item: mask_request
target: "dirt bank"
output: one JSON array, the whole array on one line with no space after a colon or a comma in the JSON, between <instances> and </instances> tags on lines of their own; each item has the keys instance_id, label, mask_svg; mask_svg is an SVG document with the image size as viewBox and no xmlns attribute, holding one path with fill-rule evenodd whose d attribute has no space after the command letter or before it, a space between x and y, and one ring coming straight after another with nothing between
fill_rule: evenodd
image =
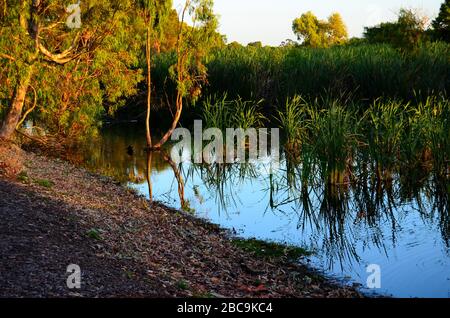
<instances>
[{"instance_id":1,"label":"dirt bank","mask_svg":"<svg viewBox=\"0 0 450 318\"><path fill-rule=\"evenodd\" d=\"M291 264L281 259L269 259L253 255L235 246L226 233L215 226L157 204L152 204L111 180L88 172L63 161L49 158L30 153L23 153L24 171L15 179L0 177L0 274L0 297L74 297L180 297L184 296L209 297L359 297L358 293L349 288L340 287L320 277L304 266ZM81 290L69 290L66 285L68 264L78 264L82 272Z\"/></svg>"}]
</instances>

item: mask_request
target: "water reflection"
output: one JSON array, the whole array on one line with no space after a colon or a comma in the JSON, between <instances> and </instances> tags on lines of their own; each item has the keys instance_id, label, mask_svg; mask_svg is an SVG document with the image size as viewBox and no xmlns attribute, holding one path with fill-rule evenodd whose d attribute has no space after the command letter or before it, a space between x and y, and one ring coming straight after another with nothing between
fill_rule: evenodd
<instances>
[{"instance_id":1,"label":"water reflection","mask_svg":"<svg viewBox=\"0 0 450 318\"><path fill-rule=\"evenodd\" d=\"M169 158L170 146L162 152L149 153L145 152L145 134L138 130L120 127L106 130L99 140L93 141L77 160L83 161L87 166L131 185L153 198L208 218L223 226L236 229L243 235L288 242L317 251L314 261L333 273L341 276L350 275L354 280L364 283L365 267L369 263L381 264L384 274L384 285L387 292L400 296L432 296L447 297L450 289L450 247L449 196L450 188L448 176L434 173L431 167L424 165L412 165L384 172L384 178L376 178L377 167L363 154L359 155L359 163L354 163L346 181L336 186L326 181L320 165L311 154L304 153L298 158L284 157L280 169L274 174L269 173L268 163L263 161L245 164L185 164L177 165ZM129 146L134 150L132 155L126 152Z\"/></svg>"}]
</instances>

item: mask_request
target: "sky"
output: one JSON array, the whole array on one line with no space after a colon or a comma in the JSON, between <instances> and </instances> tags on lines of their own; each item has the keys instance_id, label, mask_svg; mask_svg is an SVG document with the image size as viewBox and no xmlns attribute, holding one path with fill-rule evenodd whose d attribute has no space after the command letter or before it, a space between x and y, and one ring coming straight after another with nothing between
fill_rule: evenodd
<instances>
[{"instance_id":1,"label":"sky","mask_svg":"<svg viewBox=\"0 0 450 318\"><path fill-rule=\"evenodd\" d=\"M443 0L214 0L214 12L219 15L220 26L219 33L226 35L229 43L235 41L245 44L256 41L260 41L265 45L272 45L276 46L286 39L297 40L292 31L292 21L304 12L311 11L321 19L326 19L332 12L339 12L347 25L350 37L362 35L365 26L372 26L384 21L390 21L395 19L396 13L401 7L419 9L428 16L434 18L438 14L440 6ZM180 10L185 0L173 0L175 9Z\"/></svg>"}]
</instances>

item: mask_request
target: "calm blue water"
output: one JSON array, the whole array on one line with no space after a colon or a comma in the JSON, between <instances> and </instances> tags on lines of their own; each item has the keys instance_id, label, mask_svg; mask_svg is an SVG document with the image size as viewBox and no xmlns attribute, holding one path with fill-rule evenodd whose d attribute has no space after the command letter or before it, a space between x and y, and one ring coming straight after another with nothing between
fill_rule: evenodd
<instances>
[{"instance_id":1,"label":"calm blue water","mask_svg":"<svg viewBox=\"0 0 450 318\"><path fill-rule=\"evenodd\" d=\"M400 297L450 297L450 251L448 239L450 234L448 201L449 185L444 183L444 191L438 191L438 185L429 177L408 183L396 175L392 183L379 188L368 179L364 186L355 186L329 190L318 180L305 189L300 186L301 165L288 173L285 161L278 172L270 177L264 164L258 164L248 167L237 165L223 169L211 166L195 166L185 163L179 168L184 180L185 198L194 214L234 231L242 237L276 241L300 246L316 252L310 259L312 265L326 274L366 286L367 276L366 269L369 264L378 264L381 268L381 288L375 292ZM129 185L148 197L148 186L145 180L146 154L140 146L145 144L143 138L115 133L107 134L95 154L87 155L87 165L93 167L104 167L117 178L127 180ZM154 199L177 208L181 207L178 190L173 168L155 153L151 177ZM134 145L135 153L130 156L125 150L127 145Z\"/></svg>"},{"instance_id":2,"label":"calm blue water","mask_svg":"<svg viewBox=\"0 0 450 318\"><path fill-rule=\"evenodd\" d=\"M182 173L185 177L185 197L197 216L207 219L224 227L236 230L239 235L247 238L254 237L297 245L315 251L315 256L311 258L312 264L328 274L350 279L365 286L368 275L365 270L369 264L378 264L381 268L381 279L382 289L376 291L399 297L450 297L450 250L443 239L439 211L434 211L424 194L420 195L424 205L421 209L415 200L402 202L390 212L378 217L375 224L370 224L360 213L358 207L351 202L341 222L331 222L319 212L323 199L322 195L310 191L311 211L309 215L305 209L295 198L296 193L288 193L283 190L273 198L278 202L287 202L277 207L270 207L270 195L267 175L237 177L230 172L220 191L214 186L208 186L202 177L202 171L193 169L188 163L182 166ZM152 176L154 199L175 207L180 208L177 183L173 176L172 168L161 171L153 171ZM148 196L148 187L146 183L131 185ZM282 185L283 178L278 176L277 185Z\"/></svg>"}]
</instances>

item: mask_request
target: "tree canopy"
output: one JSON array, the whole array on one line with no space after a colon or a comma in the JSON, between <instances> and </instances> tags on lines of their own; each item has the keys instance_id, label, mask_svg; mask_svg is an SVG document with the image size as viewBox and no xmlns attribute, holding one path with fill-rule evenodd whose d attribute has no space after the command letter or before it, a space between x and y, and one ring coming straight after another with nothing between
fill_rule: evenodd
<instances>
[{"instance_id":1,"label":"tree canopy","mask_svg":"<svg viewBox=\"0 0 450 318\"><path fill-rule=\"evenodd\" d=\"M407 49L412 49L417 47L422 42L426 36L425 32L428 24L428 18L417 11L412 9L400 9L397 20L393 22L385 22L373 27L365 27L364 36L370 43L388 43L396 47Z\"/></svg>"},{"instance_id":2,"label":"tree canopy","mask_svg":"<svg viewBox=\"0 0 450 318\"><path fill-rule=\"evenodd\" d=\"M338 13L334 13L326 20L320 20L310 11L303 14L298 18L293 21L292 29L302 43L307 46L316 47L328 47L333 45L345 43L348 39L348 35L347 28L340 14Z\"/></svg>"},{"instance_id":3,"label":"tree canopy","mask_svg":"<svg viewBox=\"0 0 450 318\"><path fill-rule=\"evenodd\" d=\"M438 39L446 41L446 42L450 42L450 0L445 0L445 2L441 5L439 14L433 22L432 25Z\"/></svg>"},{"instance_id":4,"label":"tree canopy","mask_svg":"<svg viewBox=\"0 0 450 318\"><path fill-rule=\"evenodd\" d=\"M143 79L146 33L150 26L152 52L174 51L182 60L182 67L173 66L173 79L184 96L197 97L206 75L206 69L201 61L210 47L224 45L224 39L217 31L217 20L212 11L212 0L187 0L186 15L193 16L196 23L189 27L185 21L179 21L178 13L172 9L172 0L96 0L79 2L81 21L79 28L71 28L66 22L72 13L66 11L68 5L75 1L59 0L1 1L0 20L0 116L1 122L0 137L9 138L24 115L28 114L45 129L46 133L74 139L85 134L99 123L105 113L112 114L125 103L126 98L137 93L138 85Z\"/></svg>"},{"instance_id":5,"label":"tree canopy","mask_svg":"<svg viewBox=\"0 0 450 318\"><path fill-rule=\"evenodd\" d=\"M105 110L113 112L122 102L122 98L136 93L136 85L141 79L140 70L136 69L141 48L139 34L136 29L143 27L141 22L129 12L133 9L133 1L114 0L110 1L95 0L80 3L82 26L78 28L69 28L65 23L71 13L66 12L68 2L59 0L48 1L31 0L8 2L1 19L0 40L0 54L1 82L7 85L0 85L0 111L5 119L2 127L3 137L8 137L21 115L23 106L30 107L33 100L37 99L37 107L33 118L44 122L49 133L56 133L70 137L88 129L97 121Z\"/></svg>"}]
</instances>

